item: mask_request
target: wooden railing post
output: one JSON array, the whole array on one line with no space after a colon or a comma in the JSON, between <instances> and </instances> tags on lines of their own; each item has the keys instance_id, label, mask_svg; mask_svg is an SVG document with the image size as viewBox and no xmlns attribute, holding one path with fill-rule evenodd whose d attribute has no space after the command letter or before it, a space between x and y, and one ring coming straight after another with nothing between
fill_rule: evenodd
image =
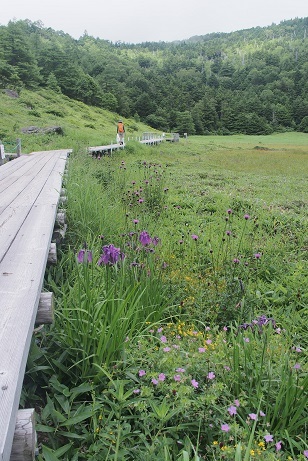
<instances>
[{"instance_id":1,"label":"wooden railing post","mask_svg":"<svg viewBox=\"0 0 308 461\"><path fill-rule=\"evenodd\" d=\"M17 140L17 148L16 153L17 151L17 157L20 157L21 153L21 140L19 137Z\"/></svg>"},{"instance_id":2,"label":"wooden railing post","mask_svg":"<svg viewBox=\"0 0 308 461\"><path fill-rule=\"evenodd\" d=\"M18 410L17 414L14 437L10 459L10 461L32 461L35 459L36 451L36 435L35 428L34 409L21 409L23 410Z\"/></svg>"}]
</instances>

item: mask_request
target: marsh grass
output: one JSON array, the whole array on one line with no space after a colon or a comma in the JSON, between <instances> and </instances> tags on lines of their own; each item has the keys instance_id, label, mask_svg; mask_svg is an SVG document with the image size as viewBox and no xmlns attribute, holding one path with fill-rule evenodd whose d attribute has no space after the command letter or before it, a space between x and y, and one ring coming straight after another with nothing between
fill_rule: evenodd
<instances>
[{"instance_id":1,"label":"marsh grass","mask_svg":"<svg viewBox=\"0 0 308 461\"><path fill-rule=\"evenodd\" d=\"M305 403L307 388L305 357L307 339L303 317L307 311L306 277L307 219L306 211L307 193L305 186L307 149L301 133L265 137L190 138L177 144L145 148L132 142L125 151L99 161L89 158L83 149L71 155L67 185L69 234L58 268L49 268L45 287L55 291L57 302L57 321L55 326L41 336L39 345L51 355L46 366L46 354L33 356L31 372L34 380L38 379L38 372L45 366L44 387L50 374L77 387L90 379L93 386L85 398L95 403L91 418L86 412L86 451L79 454L77 441L59 459L126 459L193 460L206 456L210 459L244 460L255 459L269 460L304 459L307 418ZM104 246L110 243L121 249L127 257L115 265L96 266ZM262 332L239 329L240 324L251 324L262 315L274 319ZM274 443L267 445L264 454L259 445L270 430L275 442L283 439L283 452L276 452ZM44 424L53 435L52 442L55 449L59 449L56 435L57 428L48 413ZM93 262L77 262L76 257L81 248L93 251ZM227 409L236 398L241 402L236 418L229 415ZM177 382L175 366L189 369L182 382ZM141 232L146 232L154 244L141 244ZM267 416L254 421L247 416L260 411ZM221 424L229 422L231 433L222 433ZM48 391L51 396L59 392L52 384ZM267 150L253 148L263 143ZM234 446L230 437L236 437L238 445ZM157 379L161 372L165 377L162 382ZM146 371L145 378L139 374L140 370ZM46 447L43 455L48 459Z\"/></svg>"}]
</instances>

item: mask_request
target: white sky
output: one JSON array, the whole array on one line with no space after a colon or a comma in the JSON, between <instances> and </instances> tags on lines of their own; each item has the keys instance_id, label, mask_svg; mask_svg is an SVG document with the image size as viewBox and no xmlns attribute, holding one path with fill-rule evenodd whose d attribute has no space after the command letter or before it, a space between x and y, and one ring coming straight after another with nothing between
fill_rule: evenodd
<instances>
[{"instance_id":1,"label":"white sky","mask_svg":"<svg viewBox=\"0 0 308 461\"><path fill-rule=\"evenodd\" d=\"M77 39L87 30L88 35L116 42L139 43L146 41L162 41L183 40L195 35L203 35L213 32L228 32L260 26L268 26L273 23L278 24L283 20L308 17L308 0L150 0L3 0L0 10L0 25L7 25L8 21L16 19L28 19L34 22L40 20L45 27L50 27L55 30L61 30Z\"/></svg>"}]
</instances>

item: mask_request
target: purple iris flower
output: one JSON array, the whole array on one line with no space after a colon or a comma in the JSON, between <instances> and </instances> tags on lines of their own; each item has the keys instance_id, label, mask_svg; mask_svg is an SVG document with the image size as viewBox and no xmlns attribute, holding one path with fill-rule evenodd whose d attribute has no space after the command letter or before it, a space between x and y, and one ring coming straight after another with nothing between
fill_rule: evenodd
<instances>
[{"instance_id":1,"label":"purple iris flower","mask_svg":"<svg viewBox=\"0 0 308 461\"><path fill-rule=\"evenodd\" d=\"M93 258L92 251L88 250L84 248L78 252L77 259L78 263L84 263L82 264L88 263L92 263Z\"/></svg>"},{"instance_id":2,"label":"purple iris flower","mask_svg":"<svg viewBox=\"0 0 308 461\"><path fill-rule=\"evenodd\" d=\"M102 263L106 265L108 264L113 265L117 263L119 259L124 259L124 255L125 254L121 253L120 248L116 248L114 245L110 244L106 245L102 248L103 252L100 257L98 261L98 265L101 265Z\"/></svg>"},{"instance_id":3,"label":"purple iris flower","mask_svg":"<svg viewBox=\"0 0 308 461\"><path fill-rule=\"evenodd\" d=\"M145 231L141 231L139 238L140 243L144 246L148 245L152 243L152 240L149 234Z\"/></svg>"}]
</instances>

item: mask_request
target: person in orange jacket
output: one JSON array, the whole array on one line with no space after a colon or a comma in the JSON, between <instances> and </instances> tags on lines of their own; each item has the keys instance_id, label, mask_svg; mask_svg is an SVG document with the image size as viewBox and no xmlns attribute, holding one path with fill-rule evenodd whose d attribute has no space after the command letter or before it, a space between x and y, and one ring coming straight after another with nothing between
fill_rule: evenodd
<instances>
[{"instance_id":1,"label":"person in orange jacket","mask_svg":"<svg viewBox=\"0 0 308 461\"><path fill-rule=\"evenodd\" d=\"M123 145L124 144L124 140L125 128L122 120L119 120L117 126L117 137L119 144Z\"/></svg>"}]
</instances>

